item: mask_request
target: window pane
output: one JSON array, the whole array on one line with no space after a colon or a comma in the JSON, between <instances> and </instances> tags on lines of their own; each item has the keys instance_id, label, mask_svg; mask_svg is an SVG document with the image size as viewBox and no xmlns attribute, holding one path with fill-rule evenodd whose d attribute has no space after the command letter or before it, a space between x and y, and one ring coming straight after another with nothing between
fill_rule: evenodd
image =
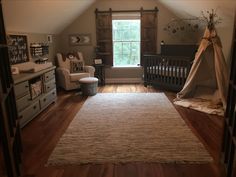
<instances>
[{"instance_id":1,"label":"window pane","mask_svg":"<svg viewBox=\"0 0 236 177\"><path fill-rule=\"evenodd\" d=\"M115 66L128 65L136 65L140 63L140 20L114 20L112 21L113 29L113 52L114 64Z\"/></svg>"}]
</instances>

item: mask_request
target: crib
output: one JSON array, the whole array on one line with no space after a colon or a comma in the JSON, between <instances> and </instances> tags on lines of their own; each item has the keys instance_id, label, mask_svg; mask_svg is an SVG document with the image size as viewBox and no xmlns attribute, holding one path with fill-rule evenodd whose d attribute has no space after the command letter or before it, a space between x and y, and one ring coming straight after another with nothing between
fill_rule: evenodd
<instances>
[{"instance_id":1,"label":"crib","mask_svg":"<svg viewBox=\"0 0 236 177\"><path fill-rule=\"evenodd\" d=\"M144 62L144 86L152 85L161 89L179 92L181 90L188 76L191 66L197 47L196 45L164 45L161 49L161 54L151 55L145 55L143 56Z\"/></svg>"}]
</instances>

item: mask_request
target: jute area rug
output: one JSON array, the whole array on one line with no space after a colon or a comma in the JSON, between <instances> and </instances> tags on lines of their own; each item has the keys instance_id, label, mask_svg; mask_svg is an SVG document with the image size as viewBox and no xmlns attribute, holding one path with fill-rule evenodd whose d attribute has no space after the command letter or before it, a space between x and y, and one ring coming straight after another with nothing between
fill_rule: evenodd
<instances>
[{"instance_id":1,"label":"jute area rug","mask_svg":"<svg viewBox=\"0 0 236 177\"><path fill-rule=\"evenodd\" d=\"M204 163L211 162L212 158L197 138L191 131L170 102L166 96L162 93L102 93L88 98L69 126L52 153L46 165L75 165L87 163L115 163L138 162L178 163Z\"/></svg>"}]
</instances>

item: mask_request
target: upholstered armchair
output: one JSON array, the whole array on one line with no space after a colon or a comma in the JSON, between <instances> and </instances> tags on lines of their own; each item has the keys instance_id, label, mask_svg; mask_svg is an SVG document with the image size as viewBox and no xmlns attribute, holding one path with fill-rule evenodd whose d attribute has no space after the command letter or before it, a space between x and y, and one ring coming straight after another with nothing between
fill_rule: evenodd
<instances>
[{"instance_id":1,"label":"upholstered armchair","mask_svg":"<svg viewBox=\"0 0 236 177\"><path fill-rule=\"evenodd\" d=\"M77 52L76 54L64 56L60 53L57 53L57 62L58 66L56 70L57 82L59 86L60 87L66 90L70 90L80 88L79 79L86 77L92 77L94 76L95 68L92 66L85 66L83 56L81 52ZM72 66L74 63L75 62L82 64L82 65L74 67L75 66ZM72 71L73 69L73 67L77 69L77 71ZM79 71L78 69L79 67Z\"/></svg>"}]
</instances>

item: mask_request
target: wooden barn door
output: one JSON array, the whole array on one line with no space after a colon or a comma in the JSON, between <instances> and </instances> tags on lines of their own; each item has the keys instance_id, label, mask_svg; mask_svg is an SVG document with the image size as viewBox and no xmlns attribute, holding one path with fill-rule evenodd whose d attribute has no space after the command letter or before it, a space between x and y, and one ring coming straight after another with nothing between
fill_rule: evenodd
<instances>
[{"instance_id":1,"label":"wooden barn door","mask_svg":"<svg viewBox=\"0 0 236 177\"><path fill-rule=\"evenodd\" d=\"M112 13L111 9L107 12L101 12L96 9L95 13L96 15L96 36L97 40L96 55L97 58L101 58L104 64L109 66L113 66L113 51L112 32Z\"/></svg>"},{"instance_id":2,"label":"wooden barn door","mask_svg":"<svg viewBox=\"0 0 236 177\"><path fill-rule=\"evenodd\" d=\"M141 65L145 64L144 63L143 59L143 55L148 54L156 54L157 48L157 16L158 10L156 7L154 11L143 11L141 8Z\"/></svg>"}]
</instances>

